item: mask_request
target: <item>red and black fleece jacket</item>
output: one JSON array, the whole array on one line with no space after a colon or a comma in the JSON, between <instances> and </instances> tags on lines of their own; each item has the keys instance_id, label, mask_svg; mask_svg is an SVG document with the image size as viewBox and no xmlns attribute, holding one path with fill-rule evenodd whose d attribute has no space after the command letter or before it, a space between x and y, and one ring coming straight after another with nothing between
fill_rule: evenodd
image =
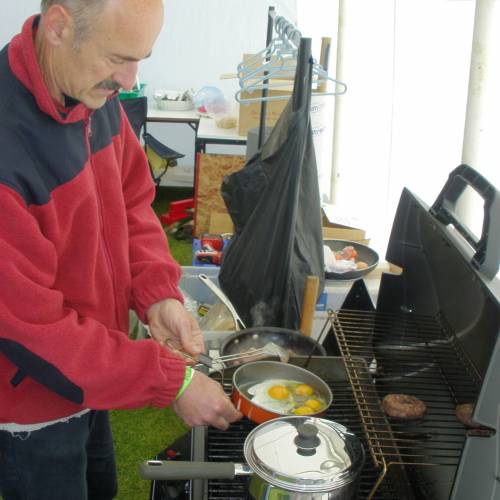
<instances>
[{"instance_id":1,"label":"red and black fleece jacket","mask_svg":"<svg viewBox=\"0 0 500 500\"><path fill-rule=\"evenodd\" d=\"M26 21L22 31L0 53L0 423L32 424L62 418L86 409L112 409L151 406L163 407L173 401L184 379L185 362L152 340L132 341L128 338L128 311L133 308L143 320L148 307L165 298L183 299L178 288L180 269L169 253L166 237L151 207L155 192L145 155L115 95L100 109L91 111L81 103L60 110L48 94L37 60L32 36L39 18L33 17Z\"/></svg>"}]
</instances>

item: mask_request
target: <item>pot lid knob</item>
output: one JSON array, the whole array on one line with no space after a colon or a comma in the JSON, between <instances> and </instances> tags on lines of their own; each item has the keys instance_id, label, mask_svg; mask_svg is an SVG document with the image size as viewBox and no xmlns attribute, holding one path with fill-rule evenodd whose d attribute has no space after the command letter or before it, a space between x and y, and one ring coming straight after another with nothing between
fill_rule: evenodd
<instances>
[{"instance_id":1,"label":"pot lid knob","mask_svg":"<svg viewBox=\"0 0 500 500\"><path fill-rule=\"evenodd\" d=\"M313 456L316 452L316 448L321 444L320 440L317 435L318 433L318 429L315 425L311 424L303 423L296 428L298 433L293 442L297 445L297 453L304 456Z\"/></svg>"}]
</instances>

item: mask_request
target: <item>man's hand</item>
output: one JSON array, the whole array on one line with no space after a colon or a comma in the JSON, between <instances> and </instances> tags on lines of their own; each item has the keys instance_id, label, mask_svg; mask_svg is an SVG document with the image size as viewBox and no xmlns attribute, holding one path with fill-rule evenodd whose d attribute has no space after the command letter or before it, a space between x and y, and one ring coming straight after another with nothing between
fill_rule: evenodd
<instances>
[{"instance_id":1,"label":"man's hand","mask_svg":"<svg viewBox=\"0 0 500 500\"><path fill-rule=\"evenodd\" d=\"M242 415L234 406L223 390L221 385L209 377L195 370L192 380L180 397L172 404L172 408L175 412L185 423L191 427L204 425L209 425L223 430L228 428L230 423L240 419Z\"/></svg>"},{"instance_id":2,"label":"man's hand","mask_svg":"<svg viewBox=\"0 0 500 500\"><path fill-rule=\"evenodd\" d=\"M203 334L196 320L184 307L177 299L166 299L151 306L146 314L151 335L155 340L175 351L183 351L195 357L204 351L204 343Z\"/></svg>"}]
</instances>

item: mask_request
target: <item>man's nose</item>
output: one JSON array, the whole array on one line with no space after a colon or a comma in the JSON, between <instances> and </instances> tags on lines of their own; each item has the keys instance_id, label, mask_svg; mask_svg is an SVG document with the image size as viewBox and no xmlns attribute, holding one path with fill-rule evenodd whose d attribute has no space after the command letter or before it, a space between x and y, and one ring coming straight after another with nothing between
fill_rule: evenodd
<instances>
[{"instance_id":1,"label":"man's nose","mask_svg":"<svg viewBox=\"0 0 500 500\"><path fill-rule=\"evenodd\" d=\"M117 83L125 90L129 90L133 89L134 85L136 84L136 80L138 68L138 62L128 62L118 71L113 74L113 80Z\"/></svg>"}]
</instances>

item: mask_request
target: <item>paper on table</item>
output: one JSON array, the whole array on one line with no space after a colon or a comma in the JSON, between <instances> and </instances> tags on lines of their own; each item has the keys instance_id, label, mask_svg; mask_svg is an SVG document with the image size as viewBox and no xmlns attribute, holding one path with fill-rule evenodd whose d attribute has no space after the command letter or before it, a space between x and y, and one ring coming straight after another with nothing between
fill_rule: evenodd
<instances>
[{"instance_id":1,"label":"paper on table","mask_svg":"<svg viewBox=\"0 0 500 500\"><path fill-rule=\"evenodd\" d=\"M351 228L363 229L362 221L357 217L350 214L343 213L342 209L337 206L329 204L322 204L322 207L324 214L328 220L329 223L343 226Z\"/></svg>"}]
</instances>

